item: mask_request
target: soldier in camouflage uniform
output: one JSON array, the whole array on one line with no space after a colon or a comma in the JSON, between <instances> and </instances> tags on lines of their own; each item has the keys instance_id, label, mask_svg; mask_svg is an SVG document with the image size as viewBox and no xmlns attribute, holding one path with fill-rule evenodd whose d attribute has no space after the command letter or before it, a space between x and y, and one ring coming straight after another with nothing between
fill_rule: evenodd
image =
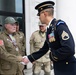
<instances>
[{"instance_id":1,"label":"soldier in camouflage uniform","mask_svg":"<svg viewBox=\"0 0 76 75\"><path fill-rule=\"evenodd\" d=\"M46 25L45 24L41 24L39 21L39 30L35 31L32 35L30 39L30 52L32 53L37 51L41 48L42 48L43 45L45 41L46 37ZM47 54L42 57L34 62L33 67L33 75L40 75L41 68L43 67L43 68L45 75L50 75L50 65L49 52L47 52Z\"/></svg>"},{"instance_id":2,"label":"soldier in camouflage uniform","mask_svg":"<svg viewBox=\"0 0 76 75\"><path fill-rule=\"evenodd\" d=\"M7 17L5 20L5 29L2 33L1 31L0 38L0 52L1 50L0 54L1 58L0 56L0 75L23 75L22 71L24 67L21 63L16 60L18 60L17 57L20 56L21 56L20 49L20 44L21 46L20 41L20 39L16 33L15 34L16 30L16 24L14 23L18 22L12 17ZM22 57L21 58L22 60Z\"/></svg>"}]
</instances>

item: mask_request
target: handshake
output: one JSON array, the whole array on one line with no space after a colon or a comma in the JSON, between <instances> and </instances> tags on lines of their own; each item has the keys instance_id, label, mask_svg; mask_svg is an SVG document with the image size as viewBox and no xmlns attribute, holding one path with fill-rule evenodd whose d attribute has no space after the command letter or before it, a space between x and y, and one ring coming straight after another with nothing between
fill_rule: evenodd
<instances>
[{"instance_id":1,"label":"handshake","mask_svg":"<svg viewBox=\"0 0 76 75\"><path fill-rule=\"evenodd\" d=\"M29 63L30 62L27 56L22 56L24 57L20 56L17 56L17 59L21 64L25 65Z\"/></svg>"}]
</instances>

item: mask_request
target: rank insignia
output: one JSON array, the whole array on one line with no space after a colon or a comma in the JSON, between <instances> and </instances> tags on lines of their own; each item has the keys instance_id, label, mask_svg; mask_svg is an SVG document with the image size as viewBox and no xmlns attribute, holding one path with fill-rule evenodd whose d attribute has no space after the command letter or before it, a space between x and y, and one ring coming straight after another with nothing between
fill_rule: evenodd
<instances>
[{"instance_id":1,"label":"rank insignia","mask_svg":"<svg viewBox=\"0 0 76 75\"><path fill-rule=\"evenodd\" d=\"M52 33L48 35L49 41L50 42L54 42L55 41L55 37L53 31Z\"/></svg>"},{"instance_id":2,"label":"rank insignia","mask_svg":"<svg viewBox=\"0 0 76 75\"><path fill-rule=\"evenodd\" d=\"M63 41L64 40L68 40L69 38L69 36L67 32L63 31L61 36L62 36Z\"/></svg>"}]
</instances>

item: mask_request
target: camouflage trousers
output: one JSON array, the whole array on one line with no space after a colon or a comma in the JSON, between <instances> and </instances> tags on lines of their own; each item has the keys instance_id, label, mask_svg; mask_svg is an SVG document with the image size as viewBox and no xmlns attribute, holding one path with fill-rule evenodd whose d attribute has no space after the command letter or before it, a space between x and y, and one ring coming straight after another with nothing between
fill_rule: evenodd
<instances>
[{"instance_id":1,"label":"camouflage trousers","mask_svg":"<svg viewBox=\"0 0 76 75\"><path fill-rule=\"evenodd\" d=\"M47 62L43 62L45 63L39 62L35 62L33 65L33 73L36 74L40 73L43 68L45 74L46 73L51 71L50 62L51 61Z\"/></svg>"}]
</instances>

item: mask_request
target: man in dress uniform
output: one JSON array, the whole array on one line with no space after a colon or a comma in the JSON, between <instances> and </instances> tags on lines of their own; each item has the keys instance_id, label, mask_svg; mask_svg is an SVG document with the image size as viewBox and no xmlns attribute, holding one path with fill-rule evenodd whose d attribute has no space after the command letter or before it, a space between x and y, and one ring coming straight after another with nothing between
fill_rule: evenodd
<instances>
[{"instance_id":1,"label":"man in dress uniform","mask_svg":"<svg viewBox=\"0 0 76 75\"><path fill-rule=\"evenodd\" d=\"M2 33L1 31L0 38L0 75L23 75L23 72L22 71L24 67L19 61L21 61L22 57L21 55L19 45L20 47L20 41L19 43L20 38L18 38L18 35L16 33L16 23L17 21L12 17L8 17L5 19L5 23L4 27L5 25L5 29ZM18 57L18 56L20 56L19 60Z\"/></svg>"},{"instance_id":2,"label":"man in dress uniform","mask_svg":"<svg viewBox=\"0 0 76 75\"><path fill-rule=\"evenodd\" d=\"M46 39L46 40L43 46L39 51L35 52L30 55L27 56L23 61L26 63L30 62L28 61L33 62L38 59L46 53L49 49L50 47L50 58L53 62L54 67L54 71L55 75L76 75L76 60L74 56L75 52L75 45L73 37L67 25L64 21L60 20L56 20L53 15L54 13L54 7L55 3L52 1L47 1L43 2L39 4L34 8L37 10L38 10L38 14L37 14L39 17L40 21L48 26L47 28Z\"/></svg>"},{"instance_id":3,"label":"man in dress uniform","mask_svg":"<svg viewBox=\"0 0 76 75\"><path fill-rule=\"evenodd\" d=\"M46 37L46 24L41 24L41 22L39 22L38 26L39 24L39 30L37 30L34 32L32 34L30 38L30 53L36 52L37 51L41 48L42 48L43 45L45 41ZM49 56L49 52L48 50L47 54L46 54L39 59L34 62L33 67L33 75L40 75L41 69L43 68L45 75L50 75L51 68L50 70L51 67L49 66L51 65Z\"/></svg>"}]
</instances>

